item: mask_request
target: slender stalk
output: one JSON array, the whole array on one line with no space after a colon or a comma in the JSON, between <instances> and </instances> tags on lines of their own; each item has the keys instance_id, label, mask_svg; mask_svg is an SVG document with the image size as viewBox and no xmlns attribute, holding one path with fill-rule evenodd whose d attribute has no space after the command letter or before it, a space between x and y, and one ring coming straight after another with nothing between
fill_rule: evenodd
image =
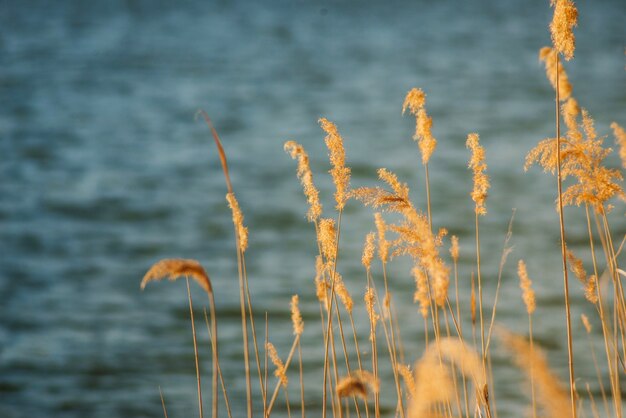
<instances>
[{"instance_id":1,"label":"slender stalk","mask_svg":"<svg viewBox=\"0 0 626 418\"><path fill-rule=\"evenodd\" d=\"M533 414L533 418L537 418L536 397L535 393L534 378L534 362L530 362L531 389L532 410ZM530 358L534 358L534 345L532 327L532 316L530 312L528 313L529 327L529 338L530 354Z\"/></svg>"},{"instance_id":2,"label":"slender stalk","mask_svg":"<svg viewBox=\"0 0 626 418\"><path fill-rule=\"evenodd\" d=\"M564 218L563 211L562 186L561 163L561 146L559 105L560 101L559 94L559 63L558 54L555 54L556 76L556 89L555 105L557 160L557 177L558 207L560 228L564 292L566 315L567 337L568 356L570 395L572 415L573 418L577 416L576 394L575 385L573 343L572 338L569 293L569 288L566 253Z\"/></svg>"},{"instance_id":3,"label":"slender stalk","mask_svg":"<svg viewBox=\"0 0 626 418\"><path fill-rule=\"evenodd\" d=\"M224 398L228 416L230 418L232 418L231 410L229 400L226 389L219 361L217 361L216 366ZM213 344L214 337L209 324L209 320L205 309L204 314L205 322L211 343ZM214 397L217 398L217 396L215 393Z\"/></svg>"},{"instance_id":4,"label":"slender stalk","mask_svg":"<svg viewBox=\"0 0 626 418\"><path fill-rule=\"evenodd\" d=\"M199 410L199 414L200 418L203 418L203 407L201 387L201 380L199 368L199 359L194 319L192 300L190 290L188 277L186 277L187 292L189 304L190 314L192 329L193 342L194 350L194 355L196 371L197 385L198 396Z\"/></svg>"},{"instance_id":5,"label":"slender stalk","mask_svg":"<svg viewBox=\"0 0 626 418\"><path fill-rule=\"evenodd\" d=\"M167 412L163 395L160 385L159 387L159 391L160 397L165 418L168 418L168 416Z\"/></svg>"}]
</instances>

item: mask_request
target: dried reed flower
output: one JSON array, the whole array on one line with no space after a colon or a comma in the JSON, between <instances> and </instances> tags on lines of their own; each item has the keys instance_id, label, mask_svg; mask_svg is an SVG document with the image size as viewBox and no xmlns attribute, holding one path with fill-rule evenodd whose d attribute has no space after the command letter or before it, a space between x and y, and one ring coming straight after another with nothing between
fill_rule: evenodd
<instances>
[{"instance_id":1,"label":"dried reed flower","mask_svg":"<svg viewBox=\"0 0 626 418\"><path fill-rule=\"evenodd\" d=\"M485 162L485 152L483 147L479 143L479 136L475 132L468 135L466 144L467 148L471 150L472 154L468 166L473 172L474 187L471 195L472 199L475 203L475 212L479 215L484 215L487 213L485 205L488 190L490 186L488 177L485 173L487 166Z\"/></svg>"},{"instance_id":2,"label":"dried reed flower","mask_svg":"<svg viewBox=\"0 0 626 418\"><path fill-rule=\"evenodd\" d=\"M564 205L578 205L583 204L590 205L601 213L605 211L604 203L615 196L624 197L624 192L619 183L623 178L619 170L606 168L602 165L604 160L610 153L611 149L602 147L603 139L597 137L592 118L586 110L582 109L580 126L584 135L577 129L569 129L567 138L561 138L561 172L563 180L569 176L577 178L577 183L569 186L562 196ZM545 170L555 173L557 165L556 138L543 139L534 149L529 152L526 158L525 169L537 161ZM575 105L566 103L563 112L567 125L573 125L577 115Z\"/></svg>"},{"instance_id":3,"label":"dried reed flower","mask_svg":"<svg viewBox=\"0 0 626 418\"><path fill-rule=\"evenodd\" d=\"M290 306L291 310L291 317L293 328L294 335L302 335L304 326L302 316L299 307L299 295L292 295Z\"/></svg>"},{"instance_id":4,"label":"dried reed flower","mask_svg":"<svg viewBox=\"0 0 626 418\"><path fill-rule=\"evenodd\" d=\"M342 277L338 272L334 273L335 288L335 292L340 299L345 308L347 312L351 313L353 309L353 301L346 287Z\"/></svg>"},{"instance_id":5,"label":"dried reed flower","mask_svg":"<svg viewBox=\"0 0 626 418\"><path fill-rule=\"evenodd\" d=\"M532 282L528 275L526 265L523 260L519 260L518 267L518 275L520 279L520 287L523 293L522 295L524 303L526 307L528 314L532 314L535 310L536 305L535 300L535 294L532 288Z\"/></svg>"},{"instance_id":6,"label":"dried reed flower","mask_svg":"<svg viewBox=\"0 0 626 418\"><path fill-rule=\"evenodd\" d=\"M556 51L549 47L543 47L539 53L539 59L545 63L546 70L546 74L552 86L556 89L557 73L557 66L556 61L559 60L558 70L559 90L559 100L563 101L568 99L572 93L572 86L569 81L568 77L559 59Z\"/></svg>"},{"instance_id":7,"label":"dried reed flower","mask_svg":"<svg viewBox=\"0 0 626 418\"><path fill-rule=\"evenodd\" d=\"M362 263L365 268L369 271L374 254L375 248L375 239L376 237L374 232L371 232L366 235L366 238L362 256Z\"/></svg>"},{"instance_id":8,"label":"dried reed flower","mask_svg":"<svg viewBox=\"0 0 626 418\"><path fill-rule=\"evenodd\" d=\"M409 400L416 389L416 385L413 374L409 366L402 364L398 364L397 370L400 375L405 383L407 396Z\"/></svg>"},{"instance_id":9,"label":"dried reed flower","mask_svg":"<svg viewBox=\"0 0 626 418\"><path fill-rule=\"evenodd\" d=\"M322 117L319 121L322 128L327 134L325 138L326 145L329 151L329 155L332 168L330 172L334 182L336 190L335 194L336 206L336 210L343 210L348 197L348 193L350 178L350 168L345 166L345 152L343 144L343 140L337 129L336 125Z\"/></svg>"},{"instance_id":10,"label":"dried reed flower","mask_svg":"<svg viewBox=\"0 0 626 418\"><path fill-rule=\"evenodd\" d=\"M551 5L554 9L553 19L550 24L550 29L552 41L555 48L559 53L563 54L564 58L569 61L573 57L575 48L575 37L573 33L573 27L577 26L577 20L578 14L575 4L570 0L551 0Z\"/></svg>"},{"instance_id":11,"label":"dried reed flower","mask_svg":"<svg viewBox=\"0 0 626 418\"><path fill-rule=\"evenodd\" d=\"M532 378L534 383L538 401L543 407L546 417L551 418L558 418L571 416L571 410L569 396L558 379L549 368L548 364L541 350L535 344L531 352L529 343L521 337L504 330L500 329L498 333L502 341L507 348L513 352L515 362L521 370L528 374L529 379L532 369Z\"/></svg>"},{"instance_id":12,"label":"dried reed flower","mask_svg":"<svg viewBox=\"0 0 626 418\"><path fill-rule=\"evenodd\" d=\"M239 248L242 253L246 251L248 244L248 229L243 225L244 217L234 193L231 192L226 195L226 199L232 212L232 216L233 222L236 228L239 241Z\"/></svg>"},{"instance_id":13,"label":"dried reed flower","mask_svg":"<svg viewBox=\"0 0 626 418\"><path fill-rule=\"evenodd\" d=\"M573 97L569 97L561 107L561 113L563 117L565 123L568 129L567 136L568 140L574 142L580 141L583 139L581 133L578 128L577 119L580 113L580 109L578 103Z\"/></svg>"},{"instance_id":14,"label":"dried reed flower","mask_svg":"<svg viewBox=\"0 0 626 418\"><path fill-rule=\"evenodd\" d=\"M389 249L389 242L385 239L385 234L387 227L385 222L382 216L378 211L375 215L375 224L377 229L378 235L378 255L380 259L383 264L388 261Z\"/></svg>"},{"instance_id":15,"label":"dried reed flower","mask_svg":"<svg viewBox=\"0 0 626 418\"><path fill-rule=\"evenodd\" d=\"M590 334L592 329L592 327L588 318L585 314L581 314L581 319L587 333Z\"/></svg>"},{"instance_id":16,"label":"dried reed flower","mask_svg":"<svg viewBox=\"0 0 626 418\"><path fill-rule=\"evenodd\" d=\"M328 218L324 218L319 221L318 239L322 253L328 262L334 262L336 255L336 236L335 221Z\"/></svg>"},{"instance_id":17,"label":"dried reed flower","mask_svg":"<svg viewBox=\"0 0 626 418\"><path fill-rule=\"evenodd\" d=\"M274 375L279 379L282 386L286 388L288 384L288 379L286 375L286 370L285 366L283 362L278 355L276 349L272 343L268 342L266 345L266 349L268 350L268 353L272 362L276 368Z\"/></svg>"},{"instance_id":18,"label":"dried reed flower","mask_svg":"<svg viewBox=\"0 0 626 418\"><path fill-rule=\"evenodd\" d=\"M376 313L375 308L376 297L374 289L372 287L368 287L365 292L364 299L365 304L371 326L370 340L374 340L374 335L377 323L380 318L378 314Z\"/></svg>"},{"instance_id":19,"label":"dried reed flower","mask_svg":"<svg viewBox=\"0 0 626 418\"><path fill-rule=\"evenodd\" d=\"M338 383L336 391L339 398L354 396L359 397L366 401L370 390L375 393L377 393L379 389L379 382L370 372L364 371L356 371L350 376L343 377Z\"/></svg>"},{"instance_id":20,"label":"dried reed flower","mask_svg":"<svg viewBox=\"0 0 626 418\"><path fill-rule=\"evenodd\" d=\"M626 169L626 133L624 129L620 125L613 121L610 126L613 131L614 136L616 141L616 143L619 147L619 155L622 162L622 167Z\"/></svg>"},{"instance_id":21,"label":"dried reed flower","mask_svg":"<svg viewBox=\"0 0 626 418\"><path fill-rule=\"evenodd\" d=\"M574 253L567 247L566 252L569 263L570 269L578 279L581 283L585 284L587 280L587 274L583 264L582 260L576 257Z\"/></svg>"},{"instance_id":22,"label":"dried reed flower","mask_svg":"<svg viewBox=\"0 0 626 418\"><path fill-rule=\"evenodd\" d=\"M451 238L451 244L450 253L452 258L455 263L458 262L459 256L459 242L458 237L453 235Z\"/></svg>"},{"instance_id":23,"label":"dried reed flower","mask_svg":"<svg viewBox=\"0 0 626 418\"><path fill-rule=\"evenodd\" d=\"M322 211L322 206L319 200L319 193L313 182L313 177L310 167L308 154L307 154L302 146L294 141L287 141L284 145L284 150L289 153L292 159L297 159L298 161L297 176L301 181L305 195L309 204L309 209L307 213L307 217L310 222L313 222L321 217Z\"/></svg>"},{"instance_id":24,"label":"dried reed flower","mask_svg":"<svg viewBox=\"0 0 626 418\"><path fill-rule=\"evenodd\" d=\"M452 398L454 393L453 389L454 385L451 376L451 368L444 360L454 364L457 369L464 375L471 378L474 385L479 393L486 385L486 378L483 372L482 363L475 351L467 347L464 342L453 338L442 338L438 344L431 344L415 366L415 388L412 393L409 407L408 418L414 418L428 416L429 411L434 405L448 403ZM485 402L484 395L480 394L481 402Z\"/></svg>"},{"instance_id":25,"label":"dried reed flower","mask_svg":"<svg viewBox=\"0 0 626 418\"><path fill-rule=\"evenodd\" d=\"M427 276L420 267L414 266L412 270L413 275L416 283L416 290L414 294L414 302L419 302L420 308L420 312L423 318L427 318L429 313L430 307L430 299L428 289L428 280Z\"/></svg>"},{"instance_id":26,"label":"dried reed flower","mask_svg":"<svg viewBox=\"0 0 626 418\"><path fill-rule=\"evenodd\" d=\"M590 275L584 285L584 295L586 299L590 302L594 304L598 303L599 300L598 295L598 283L596 275Z\"/></svg>"},{"instance_id":27,"label":"dried reed flower","mask_svg":"<svg viewBox=\"0 0 626 418\"><path fill-rule=\"evenodd\" d=\"M432 133L432 118L427 113L425 107L425 100L426 96L421 89L414 88L408 92L403 105L403 113L408 109L416 118L416 130L413 139L417 141L422 157L422 162L425 166L436 148L437 142Z\"/></svg>"},{"instance_id":28,"label":"dried reed flower","mask_svg":"<svg viewBox=\"0 0 626 418\"><path fill-rule=\"evenodd\" d=\"M187 277L191 277L208 293L213 293L210 278L198 261L190 259L163 259L153 264L143 278L140 287L143 290L149 281L160 280L167 277L171 282L182 276Z\"/></svg>"}]
</instances>

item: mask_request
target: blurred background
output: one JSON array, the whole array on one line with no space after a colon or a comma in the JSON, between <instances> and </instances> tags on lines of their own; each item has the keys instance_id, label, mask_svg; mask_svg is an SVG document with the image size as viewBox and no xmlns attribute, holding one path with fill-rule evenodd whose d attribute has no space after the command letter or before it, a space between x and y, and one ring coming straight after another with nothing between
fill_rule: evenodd
<instances>
[{"instance_id":1,"label":"blurred background","mask_svg":"<svg viewBox=\"0 0 626 418\"><path fill-rule=\"evenodd\" d=\"M469 132L479 132L493 184L481 224L486 313L490 314L504 238L514 208L513 251L504 270L497 318L500 324L525 334L527 322L515 272L518 259L525 258L538 296L535 335L559 376L568 379L558 221L554 206L556 180L535 167L523 173L524 156L539 140L554 135L554 96L538 58L538 50L549 43L549 1L284 1L242 2L220 1L0 1L0 410L1 417L162 417L158 387L162 388L171 417L196 415L195 371L184 282L153 284L140 293L139 282L151 264L167 256L199 259L212 277L217 297L222 363L235 412L242 415L245 396L235 250L230 214L224 198L226 189L214 144L205 125L193 117L200 107L208 112L223 140L236 193L251 232L246 264L260 331L267 311L271 338L284 358L291 344L288 300L299 292L305 319L304 349L308 408L315 413L320 404L322 352L318 306L314 294L315 232L305 217L307 207L296 173L296 165L283 150L283 142L292 138L306 147L328 217L334 215L327 153L317 119L327 116L342 132L354 186L374 185L378 167L388 167L410 186L416 206L425 207L424 174L416 144L412 140L414 117L400 115L404 96L413 86L424 89L438 147L430 162L434 225L461 237L461 299L468 322L469 280L474 264L472 187L464 141ZM565 65L579 102L595 119L598 132L612 146L611 121L626 125L625 3L604 0L579 3L576 58ZM364 235L374 228L372 210L352 201L344 214L339 268L356 300L361 301L366 282L360 259ZM419 359L423 345L422 322L412 301L413 284L408 260L399 259L390 266L390 284L401 320L407 363ZM499 346L494 347L496 398L501 416L521 416L529 403L522 377ZM593 308L584 300L579 282L572 281L575 352L584 357L588 348L578 316L586 312L599 327ZM566 210L569 244L588 263L584 209ZM210 357L206 329L200 327L206 406L210 406ZM577 364L577 377L598 393L593 365L587 360ZM610 215L616 241L626 233L623 202ZM360 301L356 313L364 342L369 331ZM196 286L193 292L200 313L204 296ZM394 403L391 396L382 402L391 417ZM607 164L620 165L613 154Z\"/></svg>"}]
</instances>

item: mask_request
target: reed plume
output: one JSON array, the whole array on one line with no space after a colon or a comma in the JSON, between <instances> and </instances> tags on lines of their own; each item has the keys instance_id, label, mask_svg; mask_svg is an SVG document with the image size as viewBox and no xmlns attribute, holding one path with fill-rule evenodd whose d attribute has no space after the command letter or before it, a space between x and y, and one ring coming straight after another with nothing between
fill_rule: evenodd
<instances>
[{"instance_id":1,"label":"reed plume","mask_svg":"<svg viewBox=\"0 0 626 418\"><path fill-rule=\"evenodd\" d=\"M140 287L143 290L149 281L160 280L166 277L171 281L173 281L180 277L191 277L209 294L213 292L210 279L207 273L198 261L190 259L163 259L152 265L141 281Z\"/></svg>"},{"instance_id":2,"label":"reed plume","mask_svg":"<svg viewBox=\"0 0 626 418\"><path fill-rule=\"evenodd\" d=\"M403 114L408 109L410 113L414 115L416 119L416 130L413 139L418 142L418 146L422 157L422 163L426 166L438 143L432 134L432 118L426 113L425 104L426 95L421 89L413 88L408 93L403 104Z\"/></svg>"},{"instance_id":3,"label":"reed plume","mask_svg":"<svg viewBox=\"0 0 626 418\"><path fill-rule=\"evenodd\" d=\"M416 290L414 294L414 302L419 302L419 309L421 314L423 318L427 318L430 310L430 300L428 288L428 277L419 266L415 266L412 270L413 275L416 283Z\"/></svg>"},{"instance_id":4,"label":"reed plume","mask_svg":"<svg viewBox=\"0 0 626 418\"><path fill-rule=\"evenodd\" d=\"M291 317L294 335L301 335L304 329L304 325L301 313L299 307L299 295L293 295L291 299L290 305L291 311Z\"/></svg>"},{"instance_id":5,"label":"reed plume","mask_svg":"<svg viewBox=\"0 0 626 418\"><path fill-rule=\"evenodd\" d=\"M375 250L375 242L376 236L374 232L371 232L366 235L366 238L361 261L363 266L369 271L371 266L371 262L372 262Z\"/></svg>"},{"instance_id":6,"label":"reed plume","mask_svg":"<svg viewBox=\"0 0 626 418\"><path fill-rule=\"evenodd\" d=\"M377 378L370 372L358 370L354 372L352 375L344 377L338 382L336 390L337 394L340 398L356 396L366 401L371 391L372 393L378 393L379 389L379 383Z\"/></svg>"},{"instance_id":7,"label":"reed plume","mask_svg":"<svg viewBox=\"0 0 626 418\"><path fill-rule=\"evenodd\" d=\"M559 100L562 101L568 100L572 93L572 86L569 81L567 74L560 62L557 51L549 47L544 47L540 49L539 56L540 61L544 62L546 69L546 75L552 86L556 91L557 87L557 80L558 78Z\"/></svg>"},{"instance_id":8,"label":"reed plume","mask_svg":"<svg viewBox=\"0 0 626 418\"><path fill-rule=\"evenodd\" d=\"M452 258L454 262L458 262L459 256L459 242L458 237L453 235L451 238L451 242L450 253Z\"/></svg>"},{"instance_id":9,"label":"reed plume","mask_svg":"<svg viewBox=\"0 0 626 418\"><path fill-rule=\"evenodd\" d=\"M329 151L330 160L332 167L330 171L336 189L335 196L337 210L343 210L348 197L350 177L350 168L345 166L345 152L343 143L343 139L339 133L335 124L324 118L320 118L319 122L322 128L327 134L325 138L326 145Z\"/></svg>"},{"instance_id":10,"label":"reed plume","mask_svg":"<svg viewBox=\"0 0 626 418\"><path fill-rule=\"evenodd\" d=\"M532 281L529 277L527 271L526 265L523 260L519 260L518 267L518 275L520 279L520 287L522 290L522 294L523 300L527 310L528 314L532 314L535 310L536 306L534 289L533 291L532 286Z\"/></svg>"},{"instance_id":11,"label":"reed plume","mask_svg":"<svg viewBox=\"0 0 626 418\"><path fill-rule=\"evenodd\" d=\"M238 238L239 244L239 248L242 253L246 251L248 244L248 228L244 226L244 217L234 193L230 192L226 195L226 199L232 212L232 219L234 224L237 231Z\"/></svg>"},{"instance_id":12,"label":"reed plume","mask_svg":"<svg viewBox=\"0 0 626 418\"><path fill-rule=\"evenodd\" d=\"M504 345L512 352L514 361L520 369L526 373L533 371L534 382L537 387L536 393L539 404L543 407L546 418L560 418L572 415L572 411L570 405L570 400L567 393L559 380L550 369L544 355L540 349L536 346L531 352L529 344L526 340L521 337L504 330L500 328L499 335Z\"/></svg>"},{"instance_id":13,"label":"reed plume","mask_svg":"<svg viewBox=\"0 0 626 418\"><path fill-rule=\"evenodd\" d=\"M267 350L270 358L275 367L274 375L279 380L281 385L286 388L288 384L288 379L286 373L286 369L285 365L278 355L275 346L269 342L265 345Z\"/></svg>"},{"instance_id":14,"label":"reed plume","mask_svg":"<svg viewBox=\"0 0 626 418\"><path fill-rule=\"evenodd\" d=\"M488 190L490 186L489 178L485 173L487 166L485 162L485 153L484 149L479 143L479 136L475 132L468 135L466 143L467 148L471 150L471 157L468 166L473 172L473 182L474 186L471 195L472 199L475 203L475 212L479 215L484 215L487 213L485 205Z\"/></svg>"},{"instance_id":15,"label":"reed plume","mask_svg":"<svg viewBox=\"0 0 626 418\"><path fill-rule=\"evenodd\" d=\"M302 146L294 141L287 141L284 145L284 150L289 153L292 159L297 159L298 161L297 175L301 182L306 197L309 204L309 209L307 213L307 217L310 222L316 221L322 215L322 206L319 200L319 193L313 182L313 178L309 162L309 157Z\"/></svg>"},{"instance_id":16,"label":"reed plume","mask_svg":"<svg viewBox=\"0 0 626 418\"><path fill-rule=\"evenodd\" d=\"M574 56L575 44L575 37L573 33L573 29L577 24L578 12L574 3L570 0L551 0L551 5L554 9L553 19L550 24L550 31L553 44L556 50L563 55L565 59L569 61Z\"/></svg>"}]
</instances>

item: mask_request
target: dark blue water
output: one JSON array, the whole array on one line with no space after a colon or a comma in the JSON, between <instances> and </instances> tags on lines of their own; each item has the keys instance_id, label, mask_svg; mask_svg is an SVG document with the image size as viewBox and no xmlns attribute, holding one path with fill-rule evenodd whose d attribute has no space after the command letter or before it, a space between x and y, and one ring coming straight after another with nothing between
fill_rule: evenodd
<instances>
[{"instance_id":1,"label":"dark blue water","mask_svg":"<svg viewBox=\"0 0 626 418\"><path fill-rule=\"evenodd\" d=\"M473 218L465 136L478 131L485 146L493 186L487 203L489 214L481 221L486 304L490 308L503 241L512 209L517 209L511 258L505 269L498 319L507 326L524 333L527 320L519 294L515 266L519 258L526 259L539 296L534 337L548 349L550 361L563 379L567 376L557 218L553 207L555 180L535 169L523 174L523 157L538 141L553 134L553 94L537 58L539 48L549 43L547 1L403 2L179 2L155 1L2 1L0 5L0 417L162 417L158 388L162 387L171 417L196 414L193 356L184 283L151 285L142 295L138 281L151 264L164 256L200 259L212 277L218 301L222 363L234 408L240 414L244 397L235 251L224 181L209 131L193 117L199 107L209 112L225 144L234 186L250 230L250 248L246 259L259 327L268 311L271 338L284 357L291 343L287 305L291 294L300 293L306 322L304 348L309 407L314 415L319 403L321 352L318 312L312 285L316 247L313 227L305 221L306 206L292 161L281 149L285 140L295 139L307 148L328 216L334 216L329 168L318 119L321 115L335 121L343 134L354 186L373 184L379 166L391 169L410 185L417 205L424 208L424 178L416 145L411 141L414 119L400 116L403 97L412 86L425 89L439 146L430 163L434 224L460 236L462 249L462 302L468 306L468 284L473 264ZM626 125L626 78L624 56L626 8L621 1L581 2L576 57L567 67L577 99L594 116L599 134L608 135L611 120ZM344 216L340 270L359 301L366 283L359 261L363 236L373 227L371 211L351 202ZM391 266L390 277L402 323L407 362L420 358L423 332L411 298L413 286L406 259ZM521 378L502 351L494 349L500 416L520 416L528 400L519 387ZM589 260L582 209L567 210L571 246ZM594 314L575 282L573 292L577 353L588 350L578 320L580 313ZM618 203L611 219L616 241L626 232L623 203ZM583 361L577 370L581 380L596 388L593 366ZM200 334L208 400L209 355L206 331ZM365 342L368 330L361 305L357 314Z\"/></svg>"}]
</instances>

